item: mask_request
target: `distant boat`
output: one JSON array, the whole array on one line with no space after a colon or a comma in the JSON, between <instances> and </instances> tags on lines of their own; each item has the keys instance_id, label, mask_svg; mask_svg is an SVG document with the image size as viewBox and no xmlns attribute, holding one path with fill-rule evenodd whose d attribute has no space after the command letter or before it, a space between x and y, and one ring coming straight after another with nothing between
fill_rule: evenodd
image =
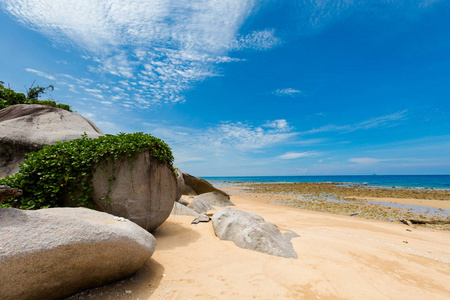
<instances>
[{"instance_id":1,"label":"distant boat","mask_svg":"<svg viewBox=\"0 0 450 300\"><path fill-rule=\"evenodd\" d=\"M373 173L375 174L372 174L372 176L376 176L378 174Z\"/></svg>"}]
</instances>

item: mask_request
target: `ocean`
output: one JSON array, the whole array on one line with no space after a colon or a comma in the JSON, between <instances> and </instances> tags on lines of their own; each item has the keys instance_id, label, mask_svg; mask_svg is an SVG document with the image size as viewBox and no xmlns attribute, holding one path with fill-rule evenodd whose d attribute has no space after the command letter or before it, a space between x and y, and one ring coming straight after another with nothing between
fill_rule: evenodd
<instances>
[{"instance_id":1,"label":"ocean","mask_svg":"<svg viewBox=\"0 0 450 300\"><path fill-rule=\"evenodd\" d=\"M214 184L219 184L227 182L249 182L262 183L285 182L331 182L355 184L361 184L370 186L389 187L425 188L446 189L450 189L450 175L335 175L331 176L260 176L238 177L202 177Z\"/></svg>"}]
</instances>

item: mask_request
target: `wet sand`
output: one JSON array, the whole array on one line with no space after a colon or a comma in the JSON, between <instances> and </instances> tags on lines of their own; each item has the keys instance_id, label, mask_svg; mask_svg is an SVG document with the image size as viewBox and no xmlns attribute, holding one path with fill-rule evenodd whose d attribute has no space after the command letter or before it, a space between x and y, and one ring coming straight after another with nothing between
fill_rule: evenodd
<instances>
[{"instance_id":1,"label":"wet sand","mask_svg":"<svg viewBox=\"0 0 450 300\"><path fill-rule=\"evenodd\" d=\"M127 280L77 295L71 299L450 299L450 232L422 227L413 228L403 224L306 210L272 203L274 194L244 194L232 195L231 199L238 209L253 212L275 224L282 230L292 230L301 236L291 240L299 259L282 258L239 248L231 242L219 240L215 235L211 223L190 224L193 217L172 215L154 234L157 241L156 252L139 272Z\"/></svg>"}]
</instances>

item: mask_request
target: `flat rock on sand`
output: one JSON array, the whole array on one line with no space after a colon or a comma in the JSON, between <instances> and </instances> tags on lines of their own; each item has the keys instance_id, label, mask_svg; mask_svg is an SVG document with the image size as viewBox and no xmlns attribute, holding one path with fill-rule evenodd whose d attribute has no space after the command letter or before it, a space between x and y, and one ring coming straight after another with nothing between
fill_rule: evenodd
<instances>
[{"instance_id":1,"label":"flat rock on sand","mask_svg":"<svg viewBox=\"0 0 450 300\"><path fill-rule=\"evenodd\" d=\"M233 241L238 247L261 252L277 256L289 258L297 258L297 254L294 250L289 238L286 238L275 225L268 223L261 217L255 214L232 208L228 208L217 211L212 217L212 221L215 233L220 239Z\"/></svg>"},{"instance_id":2,"label":"flat rock on sand","mask_svg":"<svg viewBox=\"0 0 450 300\"><path fill-rule=\"evenodd\" d=\"M199 215L199 213L198 213L192 209L184 205L179 203L180 202L175 202L171 214L174 215L186 215L198 217Z\"/></svg>"},{"instance_id":3,"label":"flat rock on sand","mask_svg":"<svg viewBox=\"0 0 450 300\"><path fill-rule=\"evenodd\" d=\"M210 210L214 210L216 209L201 199L194 199L192 202L187 205L187 207L195 211L200 214L203 213L208 213L206 212Z\"/></svg>"},{"instance_id":4,"label":"flat rock on sand","mask_svg":"<svg viewBox=\"0 0 450 300\"><path fill-rule=\"evenodd\" d=\"M210 192L199 195L194 198L194 200L201 200L205 203L209 205L221 207L231 206L235 206L234 205L230 200L228 196L226 196L222 193L215 191L211 192Z\"/></svg>"},{"instance_id":5,"label":"flat rock on sand","mask_svg":"<svg viewBox=\"0 0 450 300\"><path fill-rule=\"evenodd\" d=\"M55 208L32 211L25 211L9 208L0 208L0 299L4 300L29 299L58 299L88 288L99 286L128 277L139 269L149 260L155 249L155 239L151 234L128 220L104 213L84 208Z\"/></svg>"}]
</instances>

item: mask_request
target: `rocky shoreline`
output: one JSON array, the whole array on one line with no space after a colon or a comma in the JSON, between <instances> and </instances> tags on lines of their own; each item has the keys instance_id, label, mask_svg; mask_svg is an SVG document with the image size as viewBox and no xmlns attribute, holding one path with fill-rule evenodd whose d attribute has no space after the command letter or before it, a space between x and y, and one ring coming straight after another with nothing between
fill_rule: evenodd
<instances>
[{"instance_id":1,"label":"rocky shoreline","mask_svg":"<svg viewBox=\"0 0 450 300\"><path fill-rule=\"evenodd\" d=\"M450 230L450 190L394 188L375 187L360 185L345 185L338 183L235 183L223 189L231 194L247 194L254 197L265 198L274 203L291 207L369 219L373 219L394 222L410 222L435 229ZM434 207L426 206L432 202Z\"/></svg>"}]
</instances>

